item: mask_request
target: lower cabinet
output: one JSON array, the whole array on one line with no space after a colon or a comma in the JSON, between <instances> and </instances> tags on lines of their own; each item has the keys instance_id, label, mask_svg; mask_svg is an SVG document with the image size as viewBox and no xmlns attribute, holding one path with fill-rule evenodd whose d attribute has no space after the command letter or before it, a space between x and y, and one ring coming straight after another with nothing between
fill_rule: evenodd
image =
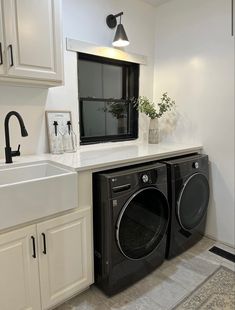
<instances>
[{"instance_id":1,"label":"lower cabinet","mask_svg":"<svg viewBox=\"0 0 235 310\"><path fill-rule=\"evenodd\" d=\"M34 257L34 251L31 237L36 237L36 226L35 225L5 234L0 235L0 309L3 310L37 310L41 309L40 298L39 276L38 271L38 261Z\"/></svg>"},{"instance_id":2,"label":"lower cabinet","mask_svg":"<svg viewBox=\"0 0 235 310\"><path fill-rule=\"evenodd\" d=\"M81 212L80 211L41 223L37 225L37 232L39 247L39 258L42 308L47 309L60 302L68 298L77 292L89 286L92 282L92 266L91 231L91 210Z\"/></svg>"},{"instance_id":3,"label":"lower cabinet","mask_svg":"<svg viewBox=\"0 0 235 310\"><path fill-rule=\"evenodd\" d=\"M91 226L91 209L84 209L33 225L15 231L0 235L0 310L28 310L49 309L57 304L62 302L78 292L88 287L93 281L92 235Z\"/></svg>"}]
</instances>

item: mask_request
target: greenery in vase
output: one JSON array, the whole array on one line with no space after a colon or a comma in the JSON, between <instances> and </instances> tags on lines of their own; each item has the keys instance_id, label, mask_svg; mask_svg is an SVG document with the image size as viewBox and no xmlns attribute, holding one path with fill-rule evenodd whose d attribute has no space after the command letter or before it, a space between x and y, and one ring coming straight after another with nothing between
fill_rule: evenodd
<instances>
[{"instance_id":1,"label":"greenery in vase","mask_svg":"<svg viewBox=\"0 0 235 310\"><path fill-rule=\"evenodd\" d=\"M136 99L133 100L134 102L135 107L141 112L146 114L146 115L152 119L159 118L166 112L171 110L171 108L175 105L175 101L172 100L167 94L167 92L164 92L161 98L161 102L156 104L155 103L150 101L147 97L141 97L141 96Z\"/></svg>"}]
</instances>

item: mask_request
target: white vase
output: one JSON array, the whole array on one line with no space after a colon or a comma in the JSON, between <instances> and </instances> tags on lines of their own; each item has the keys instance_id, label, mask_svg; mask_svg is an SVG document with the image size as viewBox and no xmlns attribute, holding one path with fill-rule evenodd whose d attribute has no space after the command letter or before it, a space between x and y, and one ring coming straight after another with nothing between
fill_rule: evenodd
<instances>
[{"instance_id":1,"label":"white vase","mask_svg":"<svg viewBox=\"0 0 235 310\"><path fill-rule=\"evenodd\" d=\"M159 143L159 129L158 118L154 118L156 119L150 119L149 130L149 136L148 140L149 144L155 144Z\"/></svg>"}]
</instances>

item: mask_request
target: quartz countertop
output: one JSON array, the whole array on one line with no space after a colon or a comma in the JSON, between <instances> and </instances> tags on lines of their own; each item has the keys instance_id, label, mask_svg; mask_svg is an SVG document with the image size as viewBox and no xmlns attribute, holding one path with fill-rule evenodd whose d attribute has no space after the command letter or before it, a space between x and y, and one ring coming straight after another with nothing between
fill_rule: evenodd
<instances>
[{"instance_id":1,"label":"quartz countertop","mask_svg":"<svg viewBox=\"0 0 235 310\"><path fill-rule=\"evenodd\" d=\"M30 155L13 158L13 164L8 165L4 164L4 159L0 159L0 167L6 166L9 167L13 165L33 163L41 161L50 161L68 168L74 171L95 170L107 169L115 167L147 161L163 159L169 157L182 155L202 151L202 145L198 144L180 144L172 143L146 144L136 143L134 144L116 145L112 144L102 145L81 146L76 153L66 153L59 155L46 154L36 155Z\"/></svg>"}]
</instances>

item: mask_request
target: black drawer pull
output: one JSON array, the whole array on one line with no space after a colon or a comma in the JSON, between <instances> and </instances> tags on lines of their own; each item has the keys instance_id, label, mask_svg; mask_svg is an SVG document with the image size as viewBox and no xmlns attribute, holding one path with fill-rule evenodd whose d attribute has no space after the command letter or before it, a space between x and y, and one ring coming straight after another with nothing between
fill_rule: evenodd
<instances>
[{"instance_id":1,"label":"black drawer pull","mask_svg":"<svg viewBox=\"0 0 235 310\"><path fill-rule=\"evenodd\" d=\"M35 238L36 237L32 236L31 237L33 248L33 252L32 257L35 258L36 258L36 249L35 242Z\"/></svg>"},{"instance_id":2,"label":"black drawer pull","mask_svg":"<svg viewBox=\"0 0 235 310\"><path fill-rule=\"evenodd\" d=\"M124 185L113 187L113 192L116 193L121 192L127 190L131 188L131 184L126 184Z\"/></svg>"},{"instance_id":3,"label":"black drawer pull","mask_svg":"<svg viewBox=\"0 0 235 310\"><path fill-rule=\"evenodd\" d=\"M47 254L46 242L46 238L45 233L42 233L43 241L43 252L42 250L43 254L47 255L45 254Z\"/></svg>"}]
</instances>

